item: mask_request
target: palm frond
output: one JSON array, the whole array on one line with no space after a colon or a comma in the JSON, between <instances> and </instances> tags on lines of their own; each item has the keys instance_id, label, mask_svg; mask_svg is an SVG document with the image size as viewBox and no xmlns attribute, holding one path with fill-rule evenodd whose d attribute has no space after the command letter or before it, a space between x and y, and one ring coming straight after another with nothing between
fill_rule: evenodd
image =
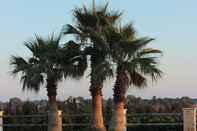
<instances>
[{"instance_id":1,"label":"palm frond","mask_svg":"<svg viewBox=\"0 0 197 131\"><path fill-rule=\"evenodd\" d=\"M123 47L123 49L126 53L130 53L134 54L132 53L138 51L136 50L141 50L142 49L152 41L155 39L144 37L146 38L140 38L135 40L129 41L120 41L120 45L122 49Z\"/></svg>"},{"instance_id":2,"label":"palm frond","mask_svg":"<svg viewBox=\"0 0 197 131\"><path fill-rule=\"evenodd\" d=\"M147 86L147 81L145 77L139 73L135 71L131 72L129 72L130 78L131 79L130 82L131 85L135 85L134 86L139 88Z\"/></svg>"},{"instance_id":3,"label":"palm frond","mask_svg":"<svg viewBox=\"0 0 197 131\"><path fill-rule=\"evenodd\" d=\"M40 86L43 85L44 81L44 79L42 75L40 74L38 74L27 72L21 77L21 83L23 83L23 91L28 90L34 91L37 92L40 90Z\"/></svg>"},{"instance_id":4,"label":"palm frond","mask_svg":"<svg viewBox=\"0 0 197 131\"><path fill-rule=\"evenodd\" d=\"M129 41L129 40L132 41L134 40L136 36L135 35L135 30L132 23L131 23L129 24L128 24L124 26L121 28L120 27L120 31L122 38Z\"/></svg>"},{"instance_id":5,"label":"palm frond","mask_svg":"<svg viewBox=\"0 0 197 131\"><path fill-rule=\"evenodd\" d=\"M151 48L146 48L142 50L137 53L138 58L139 57L143 57L144 56L158 54L162 54L162 51L157 49Z\"/></svg>"},{"instance_id":6,"label":"palm frond","mask_svg":"<svg viewBox=\"0 0 197 131\"><path fill-rule=\"evenodd\" d=\"M93 67L92 68L91 74L90 75L92 79L92 80L97 81L101 83L102 83L109 78L111 78L115 75L114 74L113 64L108 62L109 61L103 61L103 62Z\"/></svg>"},{"instance_id":7,"label":"palm frond","mask_svg":"<svg viewBox=\"0 0 197 131\"><path fill-rule=\"evenodd\" d=\"M78 29L73 26L69 24L68 23L65 29L64 34L70 34L81 35L81 33Z\"/></svg>"},{"instance_id":8,"label":"palm frond","mask_svg":"<svg viewBox=\"0 0 197 131\"><path fill-rule=\"evenodd\" d=\"M12 75L15 75L20 72L25 72L25 70L28 70L29 66L28 62L24 59L22 57L12 56L10 60L10 65L14 66L13 67L13 70L11 72Z\"/></svg>"},{"instance_id":9,"label":"palm frond","mask_svg":"<svg viewBox=\"0 0 197 131\"><path fill-rule=\"evenodd\" d=\"M64 76L66 78L70 77L76 79L78 79L83 76L84 73L87 68L87 60L86 56L82 50L81 51L81 46L73 41L68 41L70 42L66 43L62 51L62 56L63 56L61 61L63 66Z\"/></svg>"}]
</instances>

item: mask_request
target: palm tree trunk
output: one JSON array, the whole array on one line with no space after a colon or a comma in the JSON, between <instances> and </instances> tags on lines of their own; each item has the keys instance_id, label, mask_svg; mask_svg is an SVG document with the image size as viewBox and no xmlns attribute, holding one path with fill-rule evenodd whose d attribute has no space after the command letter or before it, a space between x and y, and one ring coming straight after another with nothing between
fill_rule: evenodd
<instances>
[{"instance_id":1,"label":"palm tree trunk","mask_svg":"<svg viewBox=\"0 0 197 131\"><path fill-rule=\"evenodd\" d=\"M90 90L92 95L92 130L95 131L106 131L106 128L104 124L103 110L101 109L103 109L102 106L102 89L101 87L103 86L96 86L98 87Z\"/></svg>"},{"instance_id":2,"label":"palm tree trunk","mask_svg":"<svg viewBox=\"0 0 197 131\"><path fill-rule=\"evenodd\" d=\"M48 84L47 82L47 90L49 102L48 120L48 131L61 131L58 126L58 110L56 98L57 93L56 90L57 90L56 88L56 84L55 84L51 81L47 80Z\"/></svg>"},{"instance_id":3,"label":"palm tree trunk","mask_svg":"<svg viewBox=\"0 0 197 131\"><path fill-rule=\"evenodd\" d=\"M114 109L112 118L110 127L110 131L126 131L126 114L125 110L126 112L125 106L125 102L119 102L114 105Z\"/></svg>"},{"instance_id":4,"label":"palm tree trunk","mask_svg":"<svg viewBox=\"0 0 197 131\"><path fill-rule=\"evenodd\" d=\"M55 97L57 96L49 96L49 101L50 99L49 103L49 107L48 118L48 131L59 131L58 126L58 111Z\"/></svg>"},{"instance_id":5,"label":"palm tree trunk","mask_svg":"<svg viewBox=\"0 0 197 131\"><path fill-rule=\"evenodd\" d=\"M95 75L97 75L98 71L97 67L99 63L99 62L104 60L97 51L96 49L95 52L96 53L91 56L91 76L90 81L91 85L90 86L90 90L89 90L91 94L92 98L92 126L91 124L92 131L106 131L106 128L104 122L103 107L102 102L103 98L102 95L103 81L105 81L96 77L95 79Z\"/></svg>"},{"instance_id":6,"label":"palm tree trunk","mask_svg":"<svg viewBox=\"0 0 197 131\"><path fill-rule=\"evenodd\" d=\"M113 97L114 104L112 118L109 130L112 131L126 131L126 108L125 110L126 104L126 97L125 97L128 86L129 78L128 78L126 73L124 72L119 72L117 76L114 88L114 99Z\"/></svg>"}]
</instances>

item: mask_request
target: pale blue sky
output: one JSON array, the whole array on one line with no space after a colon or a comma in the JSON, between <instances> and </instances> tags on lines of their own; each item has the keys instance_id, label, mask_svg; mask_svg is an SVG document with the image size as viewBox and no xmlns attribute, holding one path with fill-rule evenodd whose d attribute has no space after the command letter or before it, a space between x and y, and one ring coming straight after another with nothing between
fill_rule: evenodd
<instances>
[{"instance_id":1,"label":"pale blue sky","mask_svg":"<svg viewBox=\"0 0 197 131\"><path fill-rule=\"evenodd\" d=\"M141 90L130 89L128 94L132 94L150 99L152 96L167 97L179 97L184 96L197 97L197 69L196 71L197 63L196 59L197 57L197 10L196 6L197 2L196 0L123 0L110 0L110 8L120 10L124 12L123 21L125 22L132 21L137 31L139 36L148 36L156 38L156 42L153 42L152 46L162 49L164 51L164 55L161 61L161 67L165 74L162 80L161 80L155 85L150 84L149 88ZM72 22L72 9L77 6L81 6L83 4L90 6L92 0L13 0L0 0L0 90L0 100L5 100L15 96L25 99L35 99L46 98L46 93L44 89L38 94L30 95L30 92L21 92L21 86L17 78L13 79L8 73L10 69L8 62L11 55L18 55L27 56L27 52L23 45L24 41L29 39L36 33L46 36L53 32L58 33L64 24ZM69 95L76 96L82 96L89 97L88 88L88 82L87 77L80 81L70 81L60 84L58 99L63 99ZM112 93L111 88L112 86L110 81L107 81L104 96L107 97L111 97ZM106 1L107 0L97 0L98 5Z\"/></svg>"}]
</instances>

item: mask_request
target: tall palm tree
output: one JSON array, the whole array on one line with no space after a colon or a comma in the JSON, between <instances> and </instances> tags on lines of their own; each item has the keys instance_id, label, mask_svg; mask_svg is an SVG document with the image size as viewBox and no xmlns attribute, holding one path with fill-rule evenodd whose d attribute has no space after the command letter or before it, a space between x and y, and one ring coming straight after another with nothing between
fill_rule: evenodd
<instances>
[{"instance_id":1,"label":"tall palm tree","mask_svg":"<svg viewBox=\"0 0 197 131\"><path fill-rule=\"evenodd\" d=\"M110 50L109 45L106 41L102 33L108 26L115 25L119 19L121 15L122 14L118 12L108 11L108 4L104 5L106 6L96 9L94 4L93 9L87 9L86 7L80 8L76 8L74 11L75 25L67 25L67 27L65 31L65 34L71 34L75 35L77 39L75 40L80 41L80 42L85 54L90 62L91 73L90 74L90 91L92 98L92 127L94 130L101 131L106 131L106 129L104 123L102 108L102 93L103 83L107 78L112 76L113 74L113 70L110 61L108 60L109 48Z\"/></svg>"},{"instance_id":2,"label":"tall palm tree","mask_svg":"<svg viewBox=\"0 0 197 131\"><path fill-rule=\"evenodd\" d=\"M121 28L113 28L115 27L109 28L106 32L106 36L110 44L111 50L111 55L114 62L117 66L116 73L116 81L115 81L113 98L114 104L114 111L112 121L110 128L110 130L115 131L125 131L126 122L125 115L125 104L126 94L129 87L129 86L141 88L147 86L147 81L149 76L153 81L155 81L159 78L160 78L162 73L160 69L157 68L158 63L156 54L161 54L162 52L160 50L152 48L148 48L147 45L154 39L148 38L136 38L135 33L135 31L131 23L127 25Z\"/></svg>"},{"instance_id":3,"label":"tall palm tree","mask_svg":"<svg viewBox=\"0 0 197 131\"><path fill-rule=\"evenodd\" d=\"M62 80L63 76L67 77L69 76L73 76L71 69L72 70L78 70L78 63L76 66L76 62L75 60L79 61L79 59L78 55L77 58L72 54L67 53L70 45L73 45L68 43L68 47L61 48L60 44L60 37L56 37L52 36L47 39L41 38L43 37L36 36L35 39L25 42L25 46L28 48L31 53L31 56L27 59L17 56L12 56L10 65L11 64L13 66L12 75L20 74L21 80L22 83L23 81L23 90L33 90L37 92L38 92L41 86L44 85L47 91L48 98L49 102L49 118L48 130L51 131L59 131L58 126L57 110L58 110L56 99L58 82ZM76 73L76 71L75 72L74 76L83 74L83 70L82 69L80 73ZM80 63L82 62L77 62Z\"/></svg>"}]
</instances>

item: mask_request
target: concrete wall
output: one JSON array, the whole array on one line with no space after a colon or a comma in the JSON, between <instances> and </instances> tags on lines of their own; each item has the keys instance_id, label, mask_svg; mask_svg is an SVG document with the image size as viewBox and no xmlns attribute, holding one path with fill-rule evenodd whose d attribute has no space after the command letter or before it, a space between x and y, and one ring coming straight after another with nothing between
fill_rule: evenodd
<instances>
[{"instance_id":1,"label":"concrete wall","mask_svg":"<svg viewBox=\"0 0 197 131\"><path fill-rule=\"evenodd\" d=\"M184 131L196 131L196 108L184 108L183 111L183 120L184 122L183 121L184 125Z\"/></svg>"}]
</instances>

